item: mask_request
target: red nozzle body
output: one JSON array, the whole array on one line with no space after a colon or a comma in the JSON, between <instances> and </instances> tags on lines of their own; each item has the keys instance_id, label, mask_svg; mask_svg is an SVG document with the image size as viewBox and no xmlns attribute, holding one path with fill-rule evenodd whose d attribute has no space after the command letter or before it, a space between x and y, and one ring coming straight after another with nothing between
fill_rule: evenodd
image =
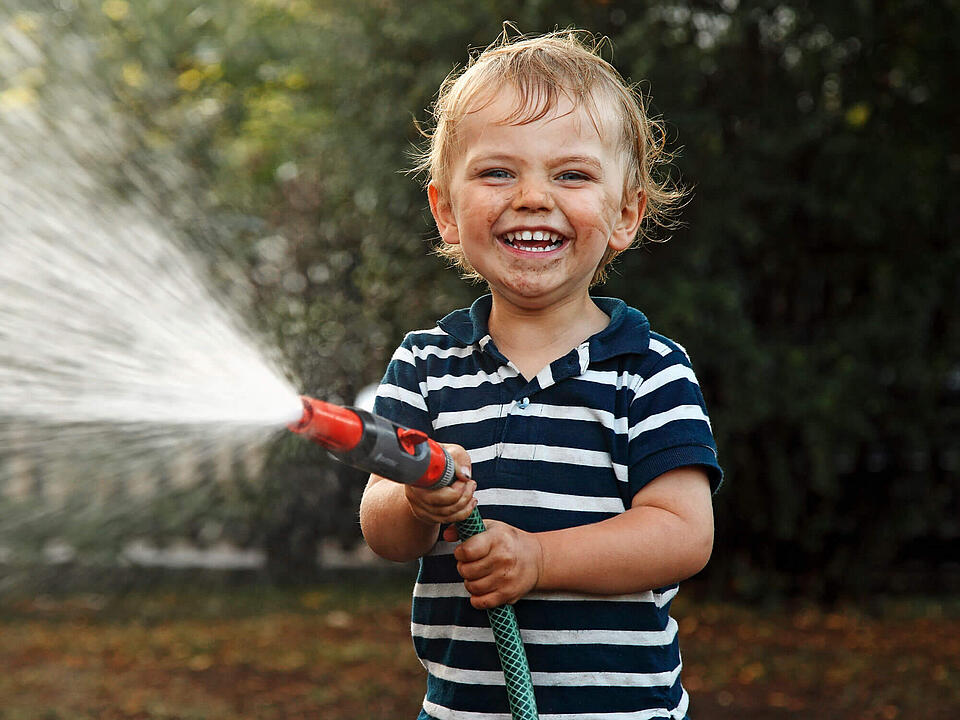
<instances>
[{"instance_id":1,"label":"red nozzle body","mask_svg":"<svg viewBox=\"0 0 960 720\"><path fill-rule=\"evenodd\" d=\"M360 443L363 433L363 421L357 413L346 408L307 397L302 397L304 412L299 422L288 426L291 431L303 435L333 452L344 452L352 450Z\"/></svg>"},{"instance_id":2,"label":"red nozzle body","mask_svg":"<svg viewBox=\"0 0 960 720\"><path fill-rule=\"evenodd\" d=\"M329 450L339 459L347 464L398 482L424 487L442 487L450 484L454 477L454 465L448 453L436 442L420 431L399 426L386 419L360 409L347 408L302 396L304 412L300 420L288 426L291 431L305 436Z\"/></svg>"}]
</instances>

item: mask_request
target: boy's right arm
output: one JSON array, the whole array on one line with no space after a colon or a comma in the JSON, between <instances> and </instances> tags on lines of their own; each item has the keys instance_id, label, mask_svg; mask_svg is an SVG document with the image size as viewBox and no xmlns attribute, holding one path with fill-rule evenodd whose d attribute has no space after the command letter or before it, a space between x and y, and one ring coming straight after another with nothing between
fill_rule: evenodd
<instances>
[{"instance_id":1,"label":"boy's right arm","mask_svg":"<svg viewBox=\"0 0 960 720\"><path fill-rule=\"evenodd\" d=\"M470 461L465 449L454 445L444 445L457 467L455 482L448 487L435 490L400 484L376 475L371 475L362 497L360 507L360 522L365 541L376 554L388 560L403 562L415 559L429 552L437 541L441 524L453 523L468 517L478 502L473 496L477 484L470 478Z\"/></svg>"}]
</instances>

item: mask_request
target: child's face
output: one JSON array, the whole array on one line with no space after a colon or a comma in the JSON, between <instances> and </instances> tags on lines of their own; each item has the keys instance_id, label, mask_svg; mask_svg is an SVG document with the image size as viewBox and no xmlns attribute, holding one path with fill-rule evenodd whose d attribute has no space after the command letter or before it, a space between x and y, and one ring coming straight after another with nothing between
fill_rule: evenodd
<instances>
[{"instance_id":1,"label":"child's face","mask_svg":"<svg viewBox=\"0 0 960 720\"><path fill-rule=\"evenodd\" d=\"M566 301L586 298L592 277L608 247L618 251L628 248L636 234L643 211L641 193L624 194L625 169L616 140L601 137L587 113L562 95L557 107L540 120L520 125L502 123L517 107L517 95L508 89L489 105L466 115L460 126L461 148L450 169L448 188L429 187L430 204L444 242L460 245L469 263L486 279L495 297L526 309L545 309Z\"/></svg>"}]
</instances>

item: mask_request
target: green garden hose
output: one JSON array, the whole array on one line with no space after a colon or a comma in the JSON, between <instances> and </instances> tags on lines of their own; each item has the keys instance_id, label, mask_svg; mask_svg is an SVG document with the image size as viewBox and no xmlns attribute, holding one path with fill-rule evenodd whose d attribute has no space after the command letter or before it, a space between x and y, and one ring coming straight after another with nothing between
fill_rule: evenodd
<instances>
[{"instance_id":1,"label":"green garden hose","mask_svg":"<svg viewBox=\"0 0 960 720\"><path fill-rule=\"evenodd\" d=\"M504 675L509 704L513 720L539 720L529 668L514 609L510 604L488 609L488 616ZM485 526L478 510L474 509L470 516L455 524L461 541L485 531Z\"/></svg>"}]
</instances>

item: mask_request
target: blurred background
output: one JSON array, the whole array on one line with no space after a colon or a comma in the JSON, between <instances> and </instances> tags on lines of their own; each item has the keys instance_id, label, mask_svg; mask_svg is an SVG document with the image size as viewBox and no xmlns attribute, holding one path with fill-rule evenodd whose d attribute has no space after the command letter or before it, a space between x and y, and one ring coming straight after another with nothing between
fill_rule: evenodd
<instances>
[{"instance_id":1,"label":"blurred background","mask_svg":"<svg viewBox=\"0 0 960 720\"><path fill-rule=\"evenodd\" d=\"M0 23L0 114L39 107L54 136L70 124L74 108L64 104L63 85L88 84L104 102L95 110L121 118L113 154L96 160L106 187L117 197L142 195L211 261L211 282L229 294L235 276L216 268L238 268L236 304L281 353L304 393L347 404L377 380L406 330L424 327L482 293L429 253L434 238L424 194L407 170L433 95L447 73L494 39L508 19L524 34L576 26L611 38L605 57L650 97L650 111L664 120L676 179L691 191L679 227L622 257L600 294L617 295L646 313L654 327L687 347L704 391L727 480L715 499L717 538L711 565L687 585L715 612L680 625L706 648L722 626L763 628L765 620L739 614L789 608L782 621L800 637L814 628L856 638L864 618L923 596L927 604L904 611L935 639L960 587L960 286L957 46L960 5L953 0L639 2L482 0L410 3L358 0L3 0ZM391 571L365 555L355 515L364 480L296 438L188 468L160 463L135 503L108 503L100 515L70 510L85 505L84 487L56 488L41 454L7 452L0 518L17 518L16 532L0 530L0 583L19 622L35 622L40 595L68 616L92 617L113 606L104 589L138 593L158 578L242 577L256 608L278 588L301 588L280 602L319 612L323 632L346 632L352 618L313 584L359 572L390 585ZM735 677L709 676L706 650L698 684L709 692L703 717L785 717L810 712L816 702L773 687L749 701L739 692L773 673L769 657L742 659ZM896 666L893 652L885 669L921 693L925 710L959 702L960 675L927 657L917 668ZM908 700L861 688L836 717L942 717L905 711ZM208 717L339 717L318 698L291 711L230 707ZM89 717L207 717L133 707L127 714L100 709ZM189 652L197 671L216 671L216 654ZM836 682L885 676L867 664ZM404 613L374 605L371 617L395 617L403 637ZM423 681L413 668L409 677L414 698ZM218 618L232 602L207 603ZM76 709L42 717L88 717ZM32 512L56 500L60 513ZM785 626L770 619L768 639Z\"/></svg>"}]
</instances>

